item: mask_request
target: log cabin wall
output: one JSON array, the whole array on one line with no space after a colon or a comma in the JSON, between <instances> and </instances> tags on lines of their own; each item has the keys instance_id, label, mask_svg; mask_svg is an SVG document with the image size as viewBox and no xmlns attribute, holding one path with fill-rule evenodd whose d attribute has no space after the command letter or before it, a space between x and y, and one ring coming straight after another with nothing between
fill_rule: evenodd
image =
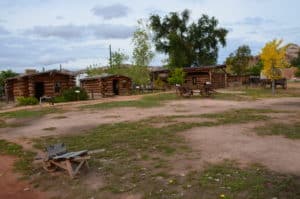
<instances>
[{"instance_id":1,"label":"log cabin wall","mask_svg":"<svg viewBox=\"0 0 300 199\"><path fill-rule=\"evenodd\" d=\"M44 95L47 96L57 96L61 95L62 91L70 88L75 87L75 78L72 76L56 73L51 74L50 72L50 74L36 75L29 77L28 85L29 91L29 96L35 97L34 96L36 95L36 91L35 89L36 83L43 83L44 89Z\"/></svg>"},{"instance_id":2,"label":"log cabin wall","mask_svg":"<svg viewBox=\"0 0 300 199\"><path fill-rule=\"evenodd\" d=\"M229 85L237 84L237 83L241 85L249 84L250 80L250 75L228 75L227 80Z\"/></svg>"},{"instance_id":3,"label":"log cabin wall","mask_svg":"<svg viewBox=\"0 0 300 199\"><path fill-rule=\"evenodd\" d=\"M215 89L220 88L225 88L226 86L226 76L225 78L226 74L224 73L214 73L216 72L212 73L211 78L212 76L211 81L212 84Z\"/></svg>"},{"instance_id":4,"label":"log cabin wall","mask_svg":"<svg viewBox=\"0 0 300 199\"><path fill-rule=\"evenodd\" d=\"M48 72L44 73L40 73L22 76L20 77L12 78L6 81L6 91L8 100L16 100L17 97L36 97L36 83L40 83L42 91L43 96L57 96L61 94L63 90L71 88L75 86L75 77L72 75L64 74L57 72Z\"/></svg>"},{"instance_id":5,"label":"log cabin wall","mask_svg":"<svg viewBox=\"0 0 300 199\"><path fill-rule=\"evenodd\" d=\"M218 66L213 66L193 67L183 68L183 70L186 74L185 79L183 86L192 89L201 89L204 85L205 82L211 82L214 88L223 88L227 86L227 75L224 69L227 65L216 65ZM161 69L163 70L152 71L151 74L151 80L153 85L156 80L161 76L159 75L168 76L164 79L168 79L168 78L170 74L170 70L166 69Z\"/></svg>"},{"instance_id":6,"label":"log cabin wall","mask_svg":"<svg viewBox=\"0 0 300 199\"><path fill-rule=\"evenodd\" d=\"M131 93L131 89L132 83L131 79L125 76L111 75L112 76L100 77L82 79L81 82L81 87L85 89L89 94L95 96L95 97L100 96L104 97L118 95L128 95ZM114 83L115 85L118 91L115 91L114 87Z\"/></svg>"},{"instance_id":7,"label":"log cabin wall","mask_svg":"<svg viewBox=\"0 0 300 199\"><path fill-rule=\"evenodd\" d=\"M202 88L205 82L210 81L209 73L207 72L197 72L193 73L187 73L185 79L185 81L183 85L184 86L194 90Z\"/></svg>"},{"instance_id":8,"label":"log cabin wall","mask_svg":"<svg viewBox=\"0 0 300 199\"><path fill-rule=\"evenodd\" d=\"M81 87L86 90L86 91L90 96L90 98L97 97L98 97L102 96L101 91L101 80L99 79L87 79L82 81L81 82Z\"/></svg>"}]
</instances>

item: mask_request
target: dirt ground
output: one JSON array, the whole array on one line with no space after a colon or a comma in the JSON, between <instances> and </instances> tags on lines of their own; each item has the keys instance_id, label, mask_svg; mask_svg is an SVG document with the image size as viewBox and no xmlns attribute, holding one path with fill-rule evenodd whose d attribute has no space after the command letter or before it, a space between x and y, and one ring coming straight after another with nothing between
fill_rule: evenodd
<instances>
[{"instance_id":1,"label":"dirt ground","mask_svg":"<svg viewBox=\"0 0 300 199\"><path fill-rule=\"evenodd\" d=\"M15 158L8 156L1 156L0 163L1 161L0 174L0 198L3 199L43 199L47 198L46 194L32 189L31 185L29 184L25 181L18 180L19 176L15 174L12 170L12 166L14 161L15 161Z\"/></svg>"},{"instance_id":2,"label":"dirt ground","mask_svg":"<svg viewBox=\"0 0 300 199\"><path fill-rule=\"evenodd\" d=\"M32 120L26 120L26 125L18 128L4 128L0 129L0 139L4 139L12 141L22 145L26 148L31 148L29 139L36 137L51 135L74 134L82 133L99 125L99 124L129 121L135 121L151 117L160 116L188 115L220 112L232 109L248 108L281 110L295 112L300 112L300 98L278 98L274 99L265 99L254 101L229 101L206 99L184 100L180 100L168 102L165 106L144 109L132 108L124 108L104 110L76 110L78 103L73 103L69 105L65 104L64 108L70 111L59 114L50 114L43 117ZM253 128L264 123L253 123L195 128L189 130L180 134L188 141L194 150L200 154L199 160L195 161L185 162L176 166L183 173L185 168L180 168L181 166L190 167L201 167L206 164L221 162L226 159L233 160L243 164L249 164L258 163L263 165L272 170L285 173L289 173L300 175L300 140L292 140L278 136L270 136L262 137L255 134ZM23 190L26 185L18 181L16 177L10 170L13 159L1 155L0 162L5 162L3 167L0 168L0 174L8 170L10 171L0 178L0 193L0 198L9 198L11 195L1 195L2 194L9 194L11 191L5 182L12 184L18 189L12 188L16 193L15 198L19 197L19 193L22 198L46 198L41 196L39 192L31 191L24 192ZM283 114L274 116L274 120L288 122L295 119L292 115ZM15 119L11 119L7 121L13 123ZM44 129L54 127L51 131ZM34 194L27 197L26 194ZM125 100L129 98L121 98ZM56 118L60 115L60 119Z\"/></svg>"},{"instance_id":3,"label":"dirt ground","mask_svg":"<svg viewBox=\"0 0 300 199\"><path fill-rule=\"evenodd\" d=\"M52 135L72 134L81 133L90 129L94 128L100 124L130 121L137 121L139 120L157 116L188 115L220 112L232 109L249 108L269 108L283 110L289 110L293 111L300 107L300 103L298 98L278 98L276 99L267 99L250 102L246 101L227 101L206 99L196 100L181 100L169 102L164 106L144 109L134 108L120 108L105 110L75 110L57 114L50 114L40 118L36 118L29 120L25 120L25 125L19 128L4 128L0 129L0 139L6 139L14 141L18 141L20 139ZM14 123L17 119L10 119L6 122ZM45 130L48 128L53 128L50 130ZM65 104L65 109L68 109ZM59 115L60 119L57 118Z\"/></svg>"}]
</instances>

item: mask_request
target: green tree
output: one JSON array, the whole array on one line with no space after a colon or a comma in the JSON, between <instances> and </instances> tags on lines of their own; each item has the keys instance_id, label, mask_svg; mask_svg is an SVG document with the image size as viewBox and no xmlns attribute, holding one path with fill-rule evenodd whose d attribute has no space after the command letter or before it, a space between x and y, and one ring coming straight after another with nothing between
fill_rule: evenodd
<instances>
[{"instance_id":1,"label":"green tree","mask_svg":"<svg viewBox=\"0 0 300 199\"><path fill-rule=\"evenodd\" d=\"M150 26L153 32L153 39L155 43L156 50L168 55L168 66L172 68L176 66L183 67L188 67L195 63L198 65L207 65L216 63L219 47L219 45L224 46L226 45L226 36L228 31L223 28L218 28L218 21L213 17L211 18L205 14L195 23L189 24L190 14L188 10L185 10L181 13L172 12L163 18L158 15L150 15Z\"/></svg>"},{"instance_id":2,"label":"green tree","mask_svg":"<svg viewBox=\"0 0 300 199\"><path fill-rule=\"evenodd\" d=\"M113 68L117 67L121 67L129 58L129 56L122 52L121 52L120 48L118 51L112 52L111 58L111 62L110 64Z\"/></svg>"},{"instance_id":3,"label":"green tree","mask_svg":"<svg viewBox=\"0 0 300 199\"><path fill-rule=\"evenodd\" d=\"M291 65L299 68L297 69L300 70L300 50L298 53L298 56L294 59L291 61Z\"/></svg>"},{"instance_id":4,"label":"green tree","mask_svg":"<svg viewBox=\"0 0 300 199\"><path fill-rule=\"evenodd\" d=\"M169 79L168 77L168 82L171 84L175 85L176 84L180 84L181 86L184 82L186 73L185 75L185 71L184 73L183 68L176 68L172 70Z\"/></svg>"},{"instance_id":5,"label":"green tree","mask_svg":"<svg viewBox=\"0 0 300 199\"><path fill-rule=\"evenodd\" d=\"M18 75L18 74L14 72L11 70L4 70L6 71L1 71L0 74L0 95L3 95L4 91L5 82L7 78L14 77Z\"/></svg>"},{"instance_id":6,"label":"green tree","mask_svg":"<svg viewBox=\"0 0 300 199\"><path fill-rule=\"evenodd\" d=\"M240 75L246 74L249 69L249 62L251 58L251 52L250 47L246 45L243 45L239 47L238 48L235 52L230 54L228 58L226 59L226 63L229 69L233 74Z\"/></svg>"},{"instance_id":7,"label":"green tree","mask_svg":"<svg viewBox=\"0 0 300 199\"><path fill-rule=\"evenodd\" d=\"M259 60L258 63L250 67L249 70L248 69L250 75L259 76L260 76L261 72L263 68L263 64L261 60Z\"/></svg>"},{"instance_id":8,"label":"green tree","mask_svg":"<svg viewBox=\"0 0 300 199\"><path fill-rule=\"evenodd\" d=\"M138 25L133 35L132 42L134 46L132 58L133 58L133 61L134 65L139 66L148 66L154 56L154 54L151 50L151 44L148 32L147 33L148 26L144 24L142 20L138 20Z\"/></svg>"}]
</instances>

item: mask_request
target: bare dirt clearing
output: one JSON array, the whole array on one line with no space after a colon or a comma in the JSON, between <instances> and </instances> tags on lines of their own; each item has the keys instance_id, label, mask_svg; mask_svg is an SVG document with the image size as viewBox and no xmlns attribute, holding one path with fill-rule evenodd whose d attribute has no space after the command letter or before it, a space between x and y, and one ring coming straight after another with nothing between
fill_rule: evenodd
<instances>
[{"instance_id":1,"label":"bare dirt clearing","mask_svg":"<svg viewBox=\"0 0 300 199\"><path fill-rule=\"evenodd\" d=\"M221 163L225 160L232 160L245 166L258 163L276 172L300 175L300 141L288 139L281 136L258 136L253 128L263 126L271 122L290 124L297 122L300 111L299 98L277 98L275 99L264 99L253 101L236 101L205 99L184 99L169 101L160 106L149 108L140 108L128 107L105 109L81 109L78 104L63 105L64 112L57 112L37 117L16 119L18 118L4 119L9 123L19 122L24 124L18 127L0 128L0 139L10 140L21 145L26 149L32 150L32 138L40 138L44 136L59 137L65 136L75 146L87 147L93 144L103 153L93 154L92 156L97 157L104 162L97 162L98 166L94 168L75 183L65 183L58 180L53 183L58 185L57 191L66 194L80 186L91 188L87 190L89 198L91 193L99 194L103 197L107 194L108 198L143 198L143 184L140 188L129 179L142 178L141 182L146 179L154 186L158 183L166 189L173 183L172 178L167 175L172 175L179 179L186 178L192 170L203 171L208 165ZM231 123L218 123L219 118L203 117L198 116L204 114L221 114L225 111L239 110L248 109L262 110L261 115L268 116L268 120L254 120ZM176 147L172 141L176 140L170 139L172 145L162 145L161 151L166 151L167 155L160 154L155 157L148 151L156 151L158 142L150 144L153 139L139 137L138 133L142 130L145 135L160 131L169 133L170 137L179 132L177 137L185 142L190 149ZM109 133L113 131L117 134L118 138L110 139L106 137L107 141L115 141L110 144L115 144L118 139L126 145L117 145L118 148L106 146L106 151L103 143L98 146L95 140L105 139L106 135L99 129L94 134L87 131L93 131L101 124ZM108 175L112 175L110 189L117 191L121 189L120 194L98 191L107 186ZM121 131L132 131L134 136L122 135ZM132 150L131 146L139 146L138 150ZM279 111L271 111L264 113L262 109ZM104 172L104 168L109 169L108 174ZM127 164L135 168L131 171ZM134 166L142 166L139 171ZM191 124L209 124L201 126ZM164 137L167 144L169 137ZM122 152L130 149L128 154ZM116 127L108 126L115 123ZM189 188L181 190L188 192ZM74 190L72 197L77 194ZM133 174L134 178L127 177ZM143 165L138 164L149 161ZM131 188L125 187L132 184ZM175 153L171 147L175 147ZM146 171L143 167L149 167ZM131 193L131 189L137 191ZM101 132L105 137L101 137ZM0 188L5 185L0 184ZM188 150L187 154L184 150ZM117 166L113 166L114 162ZM174 186L174 190L178 189ZM124 191L128 188L128 192Z\"/></svg>"},{"instance_id":2,"label":"bare dirt clearing","mask_svg":"<svg viewBox=\"0 0 300 199\"><path fill-rule=\"evenodd\" d=\"M163 106L145 109L137 108L117 108L106 110L79 110L56 114L50 114L43 117L24 120L21 121L26 124L18 128L4 128L0 129L0 138L12 140L25 137L31 138L50 135L77 134L96 127L100 124L111 123L115 123L127 121L137 121L151 117L162 116L185 115L197 115L207 113L213 113L220 112L232 109L249 108L253 108L257 109L261 108L268 109L272 108L273 109L288 111L295 111L299 107L299 98L279 98L275 99L266 99L250 102L226 101L206 99L184 100L172 101ZM18 121L15 119L9 119L8 122L13 122ZM42 129L52 129L47 131Z\"/></svg>"},{"instance_id":3,"label":"bare dirt clearing","mask_svg":"<svg viewBox=\"0 0 300 199\"><path fill-rule=\"evenodd\" d=\"M192 145L193 148L200 151L201 155L201 163L214 163L212 164L220 163L225 160L235 160L245 165L256 163L258 163L268 168L278 172L287 173L298 175L300 174L300 159L299 155L300 149L300 141L290 140L282 137L270 136L261 137L253 133L253 128L259 126L259 123L249 123L247 124L229 125L213 127L209 127L195 128L182 133Z\"/></svg>"}]
</instances>

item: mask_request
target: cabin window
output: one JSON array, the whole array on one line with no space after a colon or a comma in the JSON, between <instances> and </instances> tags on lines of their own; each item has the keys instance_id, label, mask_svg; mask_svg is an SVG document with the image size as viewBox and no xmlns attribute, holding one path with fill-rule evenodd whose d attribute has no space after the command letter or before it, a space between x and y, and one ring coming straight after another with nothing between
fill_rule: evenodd
<instances>
[{"instance_id":1,"label":"cabin window","mask_svg":"<svg viewBox=\"0 0 300 199\"><path fill-rule=\"evenodd\" d=\"M55 85L55 89L54 87L55 93L60 93L61 89L61 82L56 82Z\"/></svg>"},{"instance_id":2,"label":"cabin window","mask_svg":"<svg viewBox=\"0 0 300 199\"><path fill-rule=\"evenodd\" d=\"M196 85L197 83L197 78L195 77L193 77L192 80L193 85Z\"/></svg>"}]
</instances>

